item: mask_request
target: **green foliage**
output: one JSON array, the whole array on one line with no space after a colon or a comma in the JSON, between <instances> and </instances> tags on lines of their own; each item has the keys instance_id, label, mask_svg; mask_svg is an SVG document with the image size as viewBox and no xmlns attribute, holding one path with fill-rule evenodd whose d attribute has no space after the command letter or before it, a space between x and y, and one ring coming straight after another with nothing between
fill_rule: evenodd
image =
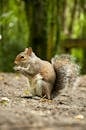
<instances>
[{"instance_id":1,"label":"green foliage","mask_svg":"<svg viewBox=\"0 0 86 130\"><path fill-rule=\"evenodd\" d=\"M2 12L0 16L0 30L1 28L0 33L1 38L0 41L0 70L3 71L13 71L13 62L17 54L27 46L27 41L28 35L27 35L28 33L26 20L24 12L24 5L21 1L9 0L10 1L5 4L7 4L7 8L3 6L4 7L0 7L0 8L4 8L2 10Z\"/></svg>"},{"instance_id":2,"label":"green foliage","mask_svg":"<svg viewBox=\"0 0 86 130\"><path fill-rule=\"evenodd\" d=\"M17 54L18 53L23 50L24 45L23 47L22 44L17 44L12 42L11 44L11 41L8 45L8 43L3 45L3 48L0 48L0 58L1 56L0 63L0 70L3 71L9 71L7 72L13 71L14 60Z\"/></svg>"},{"instance_id":3,"label":"green foliage","mask_svg":"<svg viewBox=\"0 0 86 130\"><path fill-rule=\"evenodd\" d=\"M61 0L57 2L57 0L47 0L43 1L35 0L37 1L25 0L1 0L0 3L0 54L0 71L13 71L13 62L17 54L27 46L30 44L26 44L30 42L30 43L35 50L36 53L36 50L39 54L41 51L43 58L47 57L50 59L52 55L56 53L58 46L60 46L61 41L67 38L82 38L86 39L86 21L85 8L86 3L85 0ZM72 49L71 52L75 57L78 57L79 61L80 61L82 66L83 66L84 61L86 53L85 54L83 49L77 49Z\"/></svg>"}]
</instances>

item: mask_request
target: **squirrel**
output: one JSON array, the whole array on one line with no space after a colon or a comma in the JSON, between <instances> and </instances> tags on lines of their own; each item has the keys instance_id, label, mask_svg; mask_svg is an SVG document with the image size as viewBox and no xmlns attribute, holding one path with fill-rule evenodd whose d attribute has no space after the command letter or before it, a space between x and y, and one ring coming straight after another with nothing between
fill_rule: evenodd
<instances>
[{"instance_id":1,"label":"squirrel","mask_svg":"<svg viewBox=\"0 0 86 130\"><path fill-rule=\"evenodd\" d=\"M52 91L55 81L56 75L52 64L47 61L42 60L36 56L34 52L33 52L31 47L27 48L24 51L17 55L17 58L16 56L14 63L17 65L14 68L14 70L18 71L25 75L28 79L30 84L30 92L32 95L33 96L38 96L42 97L44 96L49 99L51 99L51 95Z\"/></svg>"},{"instance_id":2,"label":"squirrel","mask_svg":"<svg viewBox=\"0 0 86 130\"><path fill-rule=\"evenodd\" d=\"M63 55L53 57L50 62L43 60L36 56L31 47L28 48L27 48L22 52L20 52L16 57L14 63L15 63L14 70L17 71L18 71L27 77L29 81L28 81L30 85L30 92L32 96L36 96L45 97L48 99L52 99L52 94L54 98L54 95L61 89L66 88L74 85L74 83L79 74L79 66L75 63L73 58L72 57L72 56L65 54L61 54Z\"/></svg>"}]
</instances>

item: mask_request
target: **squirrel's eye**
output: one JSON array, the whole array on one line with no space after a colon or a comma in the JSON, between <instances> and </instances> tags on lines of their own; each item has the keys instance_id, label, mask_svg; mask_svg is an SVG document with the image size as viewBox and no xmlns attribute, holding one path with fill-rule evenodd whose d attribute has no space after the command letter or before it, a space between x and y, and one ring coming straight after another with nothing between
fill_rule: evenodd
<instances>
[{"instance_id":1,"label":"squirrel's eye","mask_svg":"<svg viewBox=\"0 0 86 130\"><path fill-rule=\"evenodd\" d=\"M25 56L21 56L22 60L24 57Z\"/></svg>"}]
</instances>

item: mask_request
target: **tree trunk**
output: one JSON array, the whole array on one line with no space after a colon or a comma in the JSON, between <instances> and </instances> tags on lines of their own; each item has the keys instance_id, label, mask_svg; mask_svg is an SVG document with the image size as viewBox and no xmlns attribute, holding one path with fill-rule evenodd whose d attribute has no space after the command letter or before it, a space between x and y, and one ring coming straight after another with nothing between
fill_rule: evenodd
<instances>
[{"instance_id":1,"label":"tree trunk","mask_svg":"<svg viewBox=\"0 0 86 130\"><path fill-rule=\"evenodd\" d=\"M77 5L78 1L76 0L74 0L73 8L72 9L71 14L71 18L70 23L68 29L68 37L70 38L72 34L74 21L76 14L77 9Z\"/></svg>"},{"instance_id":2,"label":"tree trunk","mask_svg":"<svg viewBox=\"0 0 86 130\"><path fill-rule=\"evenodd\" d=\"M59 35L60 31L59 24L59 2L56 0L52 0L54 1L50 0L49 2L48 9L48 28L47 26L48 30L47 43L47 55L48 59L49 59L55 54L57 49L57 45L59 42Z\"/></svg>"},{"instance_id":3,"label":"tree trunk","mask_svg":"<svg viewBox=\"0 0 86 130\"><path fill-rule=\"evenodd\" d=\"M54 48L55 49L57 45L57 43L56 45L57 39L58 26L57 22L58 24L57 20L58 22L57 15L58 12L57 7L57 2L58 4L57 0L52 0L54 1L50 0L24 0L25 4L25 8L27 19L29 31L29 46L32 46L33 50L37 53L36 54L42 58L46 59L50 59L52 57L53 53L52 54L53 50L55 52Z\"/></svg>"},{"instance_id":4,"label":"tree trunk","mask_svg":"<svg viewBox=\"0 0 86 130\"><path fill-rule=\"evenodd\" d=\"M82 9L84 16L84 21L82 29L82 36L85 40L86 38L86 20L85 22L86 17L85 12L86 12L85 3L84 4L83 2ZM82 73L85 74L86 74L86 48L83 49L83 54L82 67Z\"/></svg>"}]
</instances>

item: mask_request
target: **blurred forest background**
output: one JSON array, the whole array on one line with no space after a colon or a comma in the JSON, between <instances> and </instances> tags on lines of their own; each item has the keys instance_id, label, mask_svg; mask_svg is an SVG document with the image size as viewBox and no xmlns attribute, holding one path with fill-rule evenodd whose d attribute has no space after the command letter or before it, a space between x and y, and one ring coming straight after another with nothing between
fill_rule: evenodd
<instances>
[{"instance_id":1,"label":"blurred forest background","mask_svg":"<svg viewBox=\"0 0 86 130\"><path fill-rule=\"evenodd\" d=\"M80 64L82 69L82 73L86 73L86 0L0 0L0 71L6 71L8 72L13 71L13 67L14 63L13 62L17 54L25 48L31 46L36 54L43 59L45 59L50 60L52 56L56 55L54 54L69 53L73 55L73 56L77 57L77 60Z\"/></svg>"}]
</instances>

